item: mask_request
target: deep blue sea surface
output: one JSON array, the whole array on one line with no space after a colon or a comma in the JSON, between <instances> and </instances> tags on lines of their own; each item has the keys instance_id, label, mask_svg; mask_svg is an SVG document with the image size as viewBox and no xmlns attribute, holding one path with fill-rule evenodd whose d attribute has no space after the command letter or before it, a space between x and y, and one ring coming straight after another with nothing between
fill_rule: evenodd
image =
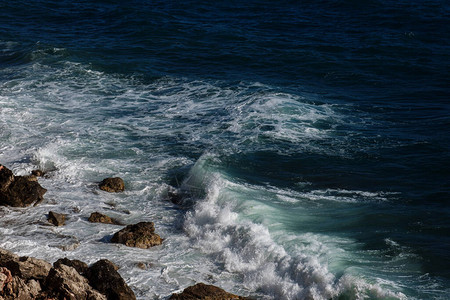
<instances>
[{"instance_id":1,"label":"deep blue sea surface","mask_svg":"<svg viewBox=\"0 0 450 300\"><path fill-rule=\"evenodd\" d=\"M120 265L120 272L139 299L162 299L197 282L211 283L238 294L259 299L450 299L450 2L437 0L425 1L354 0L337 1L63 1L0 1L0 162L21 176L38 167L50 173L39 181L48 190L44 204L26 209L0 208L0 246L20 254L53 260L66 256L91 263L105 257ZM88 223L87 218L92 211L100 211L127 223L154 221L156 230L165 240L162 246L144 250L108 243L117 226ZM119 195L98 191L96 183L110 175L124 178L127 190ZM46 225L46 214L50 209L70 215L67 225L58 229ZM178 193L184 199L177 205L168 200L170 193ZM135 266L142 262L147 266L144 270Z\"/></svg>"}]
</instances>

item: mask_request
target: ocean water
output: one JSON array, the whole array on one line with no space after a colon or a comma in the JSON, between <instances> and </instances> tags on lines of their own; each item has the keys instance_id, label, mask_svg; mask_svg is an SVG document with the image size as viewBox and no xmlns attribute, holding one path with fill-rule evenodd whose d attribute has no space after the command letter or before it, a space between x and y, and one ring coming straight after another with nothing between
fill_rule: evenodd
<instances>
[{"instance_id":1,"label":"ocean water","mask_svg":"<svg viewBox=\"0 0 450 300\"><path fill-rule=\"evenodd\" d=\"M105 257L122 267L118 270L140 299L165 299L171 294L197 282L214 284L234 293L259 299L450 299L450 4L446 1L234 1L0 1L0 163L22 176L37 168L48 171L48 177L38 180L48 191L42 204L28 208L0 208L0 247L19 253L54 261L63 256L91 263ZM122 226L88 223L87 218L93 210L103 212L127 224L153 220L157 231L165 240L162 246L144 250L108 243L112 235ZM127 191L112 195L98 190L97 183L110 175L124 178ZM45 215L51 210L70 215L65 227L48 226ZM180 205L168 201L169 191L184 196ZM138 263L145 263L146 269L137 268Z\"/></svg>"}]
</instances>

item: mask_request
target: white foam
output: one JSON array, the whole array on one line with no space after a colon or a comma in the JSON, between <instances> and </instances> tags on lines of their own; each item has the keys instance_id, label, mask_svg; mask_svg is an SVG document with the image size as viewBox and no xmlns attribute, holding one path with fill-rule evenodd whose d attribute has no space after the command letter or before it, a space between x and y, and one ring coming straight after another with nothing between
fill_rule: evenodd
<instances>
[{"instance_id":1,"label":"white foam","mask_svg":"<svg viewBox=\"0 0 450 300\"><path fill-rule=\"evenodd\" d=\"M186 216L184 228L187 233L195 242L195 247L212 256L226 271L239 274L245 289L258 292L265 298L272 299L328 299L346 293L357 299L362 299L368 296L374 296L377 300L389 295L402 299L402 293L395 293L364 281L354 279L348 275L338 279L328 268L328 259L334 255L342 255L345 251L338 246L353 242L312 234L299 234L291 233L291 237L288 242L275 241L273 236L280 234L276 230L272 233L263 223L257 223L241 216L253 214L248 210L258 210L262 204L255 200L234 198L234 190L238 185L227 180L218 173L208 173L204 157L194 166L188 179L185 188L201 184L207 189L206 197L198 202ZM270 207L265 206L262 210L268 215L276 214L276 211L271 212ZM285 230L282 235L285 240L287 232ZM291 246L285 249L284 243ZM247 188L239 186L241 190Z\"/></svg>"},{"instance_id":2,"label":"white foam","mask_svg":"<svg viewBox=\"0 0 450 300\"><path fill-rule=\"evenodd\" d=\"M47 190L45 202L34 208L0 210L0 246L24 255L34 256L52 261L64 256L79 259L91 263L101 258L108 258L121 266L120 272L141 299L166 297L173 291L200 281L214 283L230 291L270 299L324 299L348 292L352 298L364 298L372 289L376 295L390 294L376 284L356 279L361 274L336 276L337 267L356 243L348 239L309 233L308 228L293 233L286 225L293 207L309 202L385 201L385 194L340 190L319 190L304 193L264 186L260 187L234 182L214 169L214 162L221 163L216 157L206 155L197 161L183 186L197 202L183 220L184 212L163 199L169 188L166 183L168 172L193 165L195 157L206 150L218 153L263 150L284 141L292 142L294 146L279 151L333 151L320 143L333 144L334 125L343 123L342 118L330 105L313 105L298 95L280 93L262 84L231 86L181 79L165 78L147 85L135 79L107 74L78 63L62 62L46 65L39 57L64 54L64 49L54 49L53 54L39 52L34 63L0 72L14 72L15 77L0 82L0 161L21 176L38 167L51 172L50 177L38 179ZM86 219L92 211L101 211L126 223L154 220L158 233L166 240L162 246L147 250L136 249L107 243L108 239L118 228L114 226L88 223ZM108 176L122 176L128 189L122 194L108 194L97 190L96 182ZM50 209L70 215L66 226L59 228L48 226L46 215ZM300 214L304 225L317 220L305 211ZM78 249L63 252L58 246L70 246L79 242ZM138 262L144 262L149 268L143 271L135 267ZM181 230L180 219L187 235Z\"/></svg>"}]
</instances>

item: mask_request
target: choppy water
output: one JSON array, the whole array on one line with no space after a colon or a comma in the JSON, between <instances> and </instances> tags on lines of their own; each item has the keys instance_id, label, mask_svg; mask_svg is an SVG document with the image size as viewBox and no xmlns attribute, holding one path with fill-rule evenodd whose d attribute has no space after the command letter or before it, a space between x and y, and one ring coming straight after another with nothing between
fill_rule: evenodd
<instances>
[{"instance_id":1,"label":"choppy water","mask_svg":"<svg viewBox=\"0 0 450 300\"><path fill-rule=\"evenodd\" d=\"M63 256L92 262L105 257L121 266L120 272L140 299L161 299L198 281L211 283L233 292L261 299L439 299L450 298L450 244L449 203L450 189L449 18L450 6L444 1L345 1L219 2L87 1L0 1L0 162L21 176L38 167L51 172L39 182L48 190L45 203L26 209L0 208L0 247L53 261ZM92 211L100 211L127 223L151 220L165 241L162 246L144 250L107 243L119 226L88 223L87 218ZM98 191L96 183L110 175L124 178L127 190L119 195ZM48 227L45 215L50 209L71 215L65 227ZM182 205L174 205L166 197L175 188L185 195ZM136 267L140 261L147 265L146 271Z\"/></svg>"}]
</instances>

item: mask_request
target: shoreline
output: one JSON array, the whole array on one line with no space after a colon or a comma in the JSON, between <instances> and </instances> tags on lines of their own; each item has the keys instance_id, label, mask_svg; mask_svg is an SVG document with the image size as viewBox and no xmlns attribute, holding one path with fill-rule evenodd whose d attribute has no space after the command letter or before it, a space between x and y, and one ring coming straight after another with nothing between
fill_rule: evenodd
<instances>
[{"instance_id":1,"label":"shoreline","mask_svg":"<svg viewBox=\"0 0 450 300\"><path fill-rule=\"evenodd\" d=\"M19 256L8 250L0 248L0 299L37 299L42 300L63 299L92 299L96 300L109 299L136 299L135 294L118 272L119 266L106 259L101 259L89 266L80 260L71 260L66 257L57 259L52 265L45 260L24 256ZM46 176L43 170L33 170L29 176L15 176L11 170L0 164L0 205L8 207L35 207L44 201L43 195L48 191L38 183L38 177ZM156 234L153 222L140 222L136 224L126 225L104 214L97 212L92 212L89 218L89 222L125 226L114 234L108 243L120 243L130 247L135 247L145 249L162 244L164 240ZM171 299L203 299L203 297L216 297L210 299L250 299L228 293L218 287L198 282L186 288L182 293L172 293ZM124 191L125 187L123 180L117 177L115 178L106 178L98 185L100 190L110 193L119 193ZM48 226L64 227L67 215L51 211L47 215ZM67 252L76 249L80 243L71 248L60 248ZM145 269L145 263L141 266L137 266Z\"/></svg>"}]
</instances>

